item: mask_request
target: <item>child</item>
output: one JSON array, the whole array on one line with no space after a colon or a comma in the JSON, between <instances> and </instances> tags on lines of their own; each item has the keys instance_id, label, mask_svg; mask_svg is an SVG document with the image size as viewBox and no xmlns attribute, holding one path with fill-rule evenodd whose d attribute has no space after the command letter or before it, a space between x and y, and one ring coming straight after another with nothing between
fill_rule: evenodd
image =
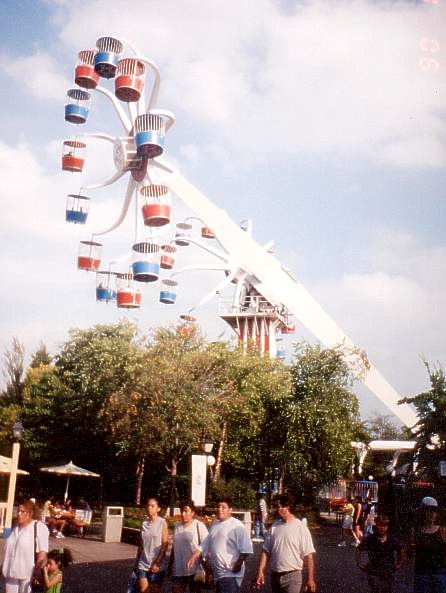
<instances>
[{"instance_id":1,"label":"child","mask_svg":"<svg viewBox=\"0 0 446 593\"><path fill-rule=\"evenodd\" d=\"M47 563L43 568L43 573L44 589L45 593L60 593L62 586L63 577L62 568L72 562L72 555L70 550L66 548L62 548L60 549L54 549L48 552L47 559Z\"/></svg>"},{"instance_id":2,"label":"child","mask_svg":"<svg viewBox=\"0 0 446 593\"><path fill-rule=\"evenodd\" d=\"M384 515L380 515L376 520L375 527L375 531L364 539L360 544L356 551L356 563L360 569L367 572L369 585L371 593L392 593L393 589L394 576L394 572L400 568L402 559L402 546L399 540L395 536L388 534L389 521L388 517ZM361 557L363 552L367 552L369 561L368 564L364 564Z\"/></svg>"}]
</instances>

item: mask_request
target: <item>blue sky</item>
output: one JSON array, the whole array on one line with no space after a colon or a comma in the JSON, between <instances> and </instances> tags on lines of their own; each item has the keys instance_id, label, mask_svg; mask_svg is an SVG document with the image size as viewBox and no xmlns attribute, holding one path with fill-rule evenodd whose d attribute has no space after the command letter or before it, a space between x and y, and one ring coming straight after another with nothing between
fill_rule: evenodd
<instances>
[{"instance_id":1,"label":"blue sky","mask_svg":"<svg viewBox=\"0 0 446 593\"><path fill-rule=\"evenodd\" d=\"M84 179L60 171L60 142L76 133L63 119L65 92L71 87L77 51L93 47L97 38L105 34L127 38L160 67L162 84L158 107L175 112L176 122L166 138L167 159L235 221L252 218L254 237L260 244L275 239L276 254L403 396L429 387L422 360L445 363L446 231L446 0L423 2L312 1L291 3L265 0L227 1L135 0L131 5L115 0L52 0L0 2L0 131L0 183L3 290L0 297L2 351L16 334L31 352L42 339L54 353L70 327L85 327L98 322L112 322L124 316L137 319L143 331L159 323L173 322L219 280L215 274L200 274L182 279L177 306L169 310L157 303L157 287L146 288L142 310L131 313L94 303L94 278L75 269L78 241L116 219L126 186L122 183L90 194L92 205L88 230L64 224L65 196L114 172L108 148L97 142L89 153ZM95 97L86 131L120 133L115 116L102 97ZM131 219L106 238L108 254L115 257L129 251L133 235ZM208 336L230 335L218 318L216 300L199 312L199 320ZM360 391L363 416L384 410L375 397ZM313 339L297 321L298 332L292 339ZM198 261L203 255L190 251L183 261ZM177 199L175 204L178 220L185 211Z\"/></svg>"}]
</instances>

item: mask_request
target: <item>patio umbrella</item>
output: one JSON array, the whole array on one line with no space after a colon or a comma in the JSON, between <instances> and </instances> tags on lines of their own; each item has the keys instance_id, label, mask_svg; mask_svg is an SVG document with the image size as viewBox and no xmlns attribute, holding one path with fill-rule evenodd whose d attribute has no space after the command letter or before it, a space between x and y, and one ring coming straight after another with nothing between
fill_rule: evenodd
<instances>
[{"instance_id":1,"label":"patio umbrella","mask_svg":"<svg viewBox=\"0 0 446 593\"><path fill-rule=\"evenodd\" d=\"M40 471L62 475L66 475L67 479L64 497L65 502L68 498L68 492L70 481L71 476L92 477L100 477L100 475L91 471L82 468L75 465L74 465L72 461L68 463L63 465L57 466L41 467Z\"/></svg>"}]
</instances>

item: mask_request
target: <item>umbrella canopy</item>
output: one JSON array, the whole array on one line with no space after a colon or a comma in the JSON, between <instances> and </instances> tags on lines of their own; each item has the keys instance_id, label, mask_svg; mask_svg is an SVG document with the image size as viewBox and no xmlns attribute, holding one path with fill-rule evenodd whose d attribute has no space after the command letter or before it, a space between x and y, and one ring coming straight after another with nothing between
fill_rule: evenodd
<instances>
[{"instance_id":1,"label":"umbrella canopy","mask_svg":"<svg viewBox=\"0 0 446 593\"><path fill-rule=\"evenodd\" d=\"M11 458L10 458L0 455L0 474L9 474L11 471ZM29 475L29 472L23 470L17 469L17 473L21 475Z\"/></svg>"},{"instance_id":2,"label":"umbrella canopy","mask_svg":"<svg viewBox=\"0 0 446 593\"><path fill-rule=\"evenodd\" d=\"M64 465L44 467L40 468L40 471L62 475L66 475L67 479L64 497L65 502L68 498L68 492L70 480L70 476L93 477L100 477L100 474L87 470L75 465L74 465L72 461Z\"/></svg>"}]
</instances>

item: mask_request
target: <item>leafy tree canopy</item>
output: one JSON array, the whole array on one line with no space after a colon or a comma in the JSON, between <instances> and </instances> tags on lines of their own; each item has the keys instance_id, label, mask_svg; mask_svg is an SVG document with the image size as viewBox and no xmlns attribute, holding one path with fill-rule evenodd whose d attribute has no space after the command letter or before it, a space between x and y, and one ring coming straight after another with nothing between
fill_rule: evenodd
<instances>
[{"instance_id":1,"label":"leafy tree canopy","mask_svg":"<svg viewBox=\"0 0 446 593\"><path fill-rule=\"evenodd\" d=\"M424 474L427 479L435 481L438 477L439 462L446 459L446 379L444 371L441 365L431 366L428 362L424 362L429 378L431 386L430 390L411 397L407 397L402 400L403 403L413 404L416 408L419 420L415 426L416 452L417 470L418 474Z\"/></svg>"}]
</instances>

